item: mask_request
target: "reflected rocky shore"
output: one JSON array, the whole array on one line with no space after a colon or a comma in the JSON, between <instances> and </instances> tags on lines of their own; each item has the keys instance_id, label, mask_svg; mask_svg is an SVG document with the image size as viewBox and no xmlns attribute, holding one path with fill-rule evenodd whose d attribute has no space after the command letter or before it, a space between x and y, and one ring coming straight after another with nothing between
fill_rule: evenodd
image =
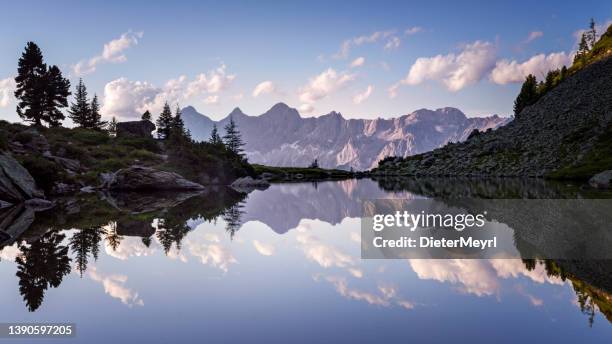
<instances>
[{"instance_id":1,"label":"reflected rocky shore","mask_svg":"<svg viewBox=\"0 0 612 344\"><path fill-rule=\"evenodd\" d=\"M609 198L607 194L596 194L577 185L551 183L541 180L488 180L384 179L374 180L364 179L322 183L276 184L266 190L256 190L249 194L221 187L193 193L83 193L76 197L57 199L54 208L37 212L25 206L0 209L0 253L5 249L17 250L14 255L20 292L28 310L35 311L42 305L46 291L51 288L58 288L70 271L82 275L99 256L102 249L117 251L125 240L136 241L142 248L148 248L155 240L167 255L173 250L180 251L182 242L198 224L222 219L228 236L233 238L245 222L256 221L264 223L277 233L283 234L295 228L305 219L314 219L333 224L362 215L362 200L380 198L412 199L429 198L444 202L449 206L476 207L483 203L482 198L499 199L546 198ZM551 260L533 259L550 241L546 236L530 237L534 232L524 223L511 216L506 208L495 209L489 206L490 216L514 229L516 247L523 255L524 270L529 271L540 265L545 265L547 275L558 277L571 283L582 311L592 320L598 310L612 322L612 264L607 260ZM466 203L465 198L480 198L480 202Z\"/></svg>"}]
</instances>

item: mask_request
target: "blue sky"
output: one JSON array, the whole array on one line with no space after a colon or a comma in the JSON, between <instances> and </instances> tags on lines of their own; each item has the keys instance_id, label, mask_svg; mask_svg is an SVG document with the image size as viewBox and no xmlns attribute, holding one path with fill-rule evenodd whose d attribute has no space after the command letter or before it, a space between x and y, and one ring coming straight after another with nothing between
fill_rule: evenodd
<instances>
[{"instance_id":1,"label":"blue sky","mask_svg":"<svg viewBox=\"0 0 612 344\"><path fill-rule=\"evenodd\" d=\"M601 25L612 19L612 2L606 1L560 3L556 1L454 2L316 1L292 2L270 1L221 2L189 1L127 1L81 2L6 2L0 15L0 47L0 117L16 121L14 98L10 97L17 61L27 40L35 41L42 49L47 63L58 64L74 85L82 76L90 92L102 97L104 115L131 119L145 108L157 112L164 101L194 106L201 112L217 119L223 117L238 105L247 114L258 115L280 100L299 109L304 116L317 116L336 109L346 117L372 118L397 116L421 108L458 107L471 116L497 113L508 115L524 74L530 72L541 74L545 69L567 64L576 45L576 32L586 27L591 16Z\"/></svg>"}]
</instances>

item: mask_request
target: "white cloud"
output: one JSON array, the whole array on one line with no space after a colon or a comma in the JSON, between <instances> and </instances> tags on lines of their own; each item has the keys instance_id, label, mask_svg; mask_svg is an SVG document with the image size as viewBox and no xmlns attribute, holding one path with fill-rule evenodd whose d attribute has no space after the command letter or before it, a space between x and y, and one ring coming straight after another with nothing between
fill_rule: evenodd
<instances>
[{"instance_id":1,"label":"white cloud","mask_svg":"<svg viewBox=\"0 0 612 344\"><path fill-rule=\"evenodd\" d=\"M207 93L217 93L227 88L231 82L235 79L235 75L226 73L226 65L222 63L219 67L206 73L199 74L194 81L190 82L187 88L187 97Z\"/></svg>"},{"instance_id":2,"label":"white cloud","mask_svg":"<svg viewBox=\"0 0 612 344\"><path fill-rule=\"evenodd\" d=\"M405 30L405 35L409 36L414 35L418 33L423 31L423 28L418 26L414 26L416 27L412 27Z\"/></svg>"},{"instance_id":3,"label":"white cloud","mask_svg":"<svg viewBox=\"0 0 612 344\"><path fill-rule=\"evenodd\" d=\"M398 48L401 44L401 40L396 36L391 36L385 45L384 48L386 50L392 50Z\"/></svg>"},{"instance_id":4,"label":"white cloud","mask_svg":"<svg viewBox=\"0 0 612 344\"><path fill-rule=\"evenodd\" d=\"M596 34L598 39L602 34L606 32L607 28L611 25L612 25L612 19L608 19L602 24L596 24L595 27ZM587 31L586 29L582 29L575 31L573 35L576 41L577 46L580 41L581 37L583 33Z\"/></svg>"},{"instance_id":5,"label":"white cloud","mask_svg":"<svg viewBox=\"0 0 612 344\"><path fill-rule=\"evenodd\" d=\"M368 85L366 90L363 92L358 94L353 97L353 101L355 104L359 104L369 98L373 91L373 87L372 85Z\"/></svg>"},{"instance_id":6,"label":"white cloud","mask_svg":"<svg viewBox=\"0 0 612 344\"><path fill-rule=\"evenodd\" d=\"M337 73L334 69L330 68L318 75L310 79L308 83L300 89L299 94L300 101L304 103L310 104L316 101L324 98L328 96L332 93L341 89L351 82L355 80L355 74L351 74L344 72Z\"/></svg>"},{"instance_id":7,"label":"white cloud","mask_svg":"<svg viewBox=\"0 0 612 344\"><path fill-rule=\"evenodd\" d=\"M138 44L139 39L143 38L143 32L133 32L129 31L122 34L120 37L109 42L104 45L102 53L87 60L82 60L73 66L73 70L76 75L82 75L94 72L99 64L108 63L124 63L128 58L124 55L124 51L134 45Z\"/></svg>"},{"instance_id":8,"label":"white cloud","mask_svg":"<svg viewBox=\"0 0 612 344\"><path fill-rule=\"evenodd\" d=\"M299 108L300 112L303 114L312 114L314 111L314 107L310 104L301 104Z\"/></svg>"},{"instance_id":9,"label":"white cloud","mask_svg":"<svg viewBox=\"0 0 612 344\"><path fill-rule=\"evenodd\" d=\"M131 81L124 77L111 81L104 86L104 101L101 112L105 117L115 116L119 119L125 120L138 119L145 110L149 110L154 114L160 113L165 101L172 105L194 96L207 95L202 99L205 104L218 104L220 99L219 93L228 87L236 76L226 74L226 66L222 63L219 67L206 73L202 73L196 76L194 80L188 82L187 77L183 75L175 79L168 80L163 87L157 87L145 81Z\"/></svg>"},{"instance_id":10,"label":"white cloud","mask_svg":"<svg viewBox=\"0 0 612 344\"><path fill-rule=\"evenodd\" d=\"M135 81L131 81L126 78L122 77L106 84L104 88L104 103L100 112L108 117L115 116L119 119L133 119L139 117L142 112L150 104L154 103L157 96L163 92L163 90L155 87L151 84L147 82Z\"/></svg>"},{"instance_id":11,"label":"white cloud","mask_svg":"<svg viewBox=\"0 0 612 344\"><path fill-rule=\"evenodd\" d=\"M14 92L16 85L14 78L10 77L5 79L0 80L0 107L7 107L14 98Z\"/></svg>"},{"instance_id":12,"label":"white cloud","mask_svg":"<svg viewBox=\"0 0 612 344\"><path fill-rule=\"evenodd\" d=\"M263 243L257 240L253 240L253 244L258 253L265 256L271 256L273 255L275 250L273 245L269 244Z\"/></svg>"},{"instance_id":13,"label":"white cloud","mask_svg":"<svg viewBox=\"0 0 612 344\"><path fill-rule=\"evenodd\" d=\"M351 68L355 68L363 66L365 62L365 58L363 57L358 57L351 62L350 66Z\"/></svg>"},{"instance_id":14,"label":"white cloud","mask_svg":"<svg viewBox=\"0 0 612 344\"><path fill-rule=\"evenodd\" d=\"M360 36L345 40L342 44L339 50L333 57L336 58L348 58L349 54L352 47L359 46L364 44L368 44L375 43L394 34L394 31L377 31L367 35Z\"/></svg>"},{"instance_id":15,"label":"white cloud","mask_svg":"<svg viewBox=\"0 0 612 344\"><path fill-rule=\"evenodd\" d=\"M264 81L260 83L253 89L252 96L255 98L259 96L259 95L268 94L276 92L276 87L272 81Z\"/></svg>"},{"instance_id":16,"label":"white cloud","mask_svg":"<svg viewBox=\"0 0 612 344\"><path fill-rule=\"evenodd\" d=\"M527 43L529 43L543 36L543 32L541 31L531 31L528 36L525 40L524 42Z\"/></svg>"},{"instance_id":17,"label":"white cloud","mask_svg":"<svg viewBox=\"0 0 612 344\"><path fill-rule=\"evenodd\" d=\"M399 89L399 88L401 85L401 83L399 82L390 86L387 90L388 93L390 98L394 98L397 97Z\"/></svg>"},{"instance_id":18,"label":"white cloud","mask_svg":"<svg viewBox=\"0 0 612 344\"><path fill-rule=\"evenodd\" d=\"M135 305L140 306L144 306L144 301L139 297L138 293L132 291L124 286L128 279L128 277L124 275L114 274L108 275L98 272L95 266L89 268L89 276L93 281L100 282L103 286L106 294L107 294L114 298L118 299L124 304L131 306Z\"/></svg>"},{"instance_id":19,"label":"white cloud","mask_svg":"<svg viewBox=\"0 0 612 344\"><path fill-rule=\"evenodd\" d=\"M115 116L119 119L125 120L138 119L145 110L148 110L155 114L160 112L163 106L166 101L171 104L175 103L184 98L184 87L186 80L185 75L178 78L169 80L162 88L158 88L151 84L145 81L131 81L124 77L112 81L106 84L104 88L104 102L101 111L102 114L107 117Z\"/></svg>"},{"instance_id":20,"label":"white cloud","mask_svg":"<svg viewBox=\"0 0 612 344\"><path fill-rule=\"evenodd\" d=\"M444 55L439 55L432 57L422 57L417 59L410 69L408 75L399 83L407 85L417 85L429 80L438 80L443 82L447 89L454 92L479 81L489 72L495 63L496 50L492 43L480 41L465 45L459 54L451 53ZM393 89L397 92L397 86Z\"/></svg>"},{"instance_id":21,"label":"white cloud","mask_svg":"<svg viewBox=\"0 0 612 344\"><path fill-rule=\"evenodd\" d=\"M512 61L505 59L498 61L491 73L490 78L494 83L501 84L514 83L523 82L528 74L532 74L541 79L545 76L548 71L553 70L572 63L573 58L573 54L562 52L558 52L547 55L543 54L538 54L521 63L514 60Z\"/></svg>"},{"instance_id":22,"label":"white cloud","mask_svg":"<svg viewBox=\"0 0 612 344\"><path fill-rule=\"evenodd\" d=\"M219 102L219 96L217 95L210 95L206 97L205 97L203 101L205 104L210 105L218 104Z\"/></svg>"}]
</instances>

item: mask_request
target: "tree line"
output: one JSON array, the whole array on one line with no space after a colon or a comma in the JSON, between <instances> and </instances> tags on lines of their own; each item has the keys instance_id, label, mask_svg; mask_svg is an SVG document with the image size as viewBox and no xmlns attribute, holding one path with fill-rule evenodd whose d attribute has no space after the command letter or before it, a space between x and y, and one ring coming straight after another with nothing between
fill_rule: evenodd
<instances>
[{"instance_id":1,"label":"tree line","mask_svg":"<svg viewBox=\"0 0 612 344\"><path fill-rule=\"evenodd\" d=\"M589 63L589 58L597 43L597 35L595 21L591 19L588 30L582 33L577 52L574 57L573 64L569 69L565 66L557 69L548 71L543 80L538 81L535 75L531 74L527 75L519 93L514 102L514 112L515 116L519 115L523 109L537 102L543 96L559 84L571 74Z\"/></svg>"},{"instance_id":2,"label":"tree line","mask_svg":"<svg viewBox=\"0 0 612 344\"><path fill-rule=\"evenodd\" d=\"M17 100L17 113L23 121L38 126L45 124L52 128L61 126L65 116L62 110L69 106L68 115L76 126L88 129L99 130L106 130L112 134L116 134L118 121L114 117L108 122L102 120L99 101L96 94L89 99L86 85L81 78L76 86L74 96L74 102L68 104L68 97L72 95L70 91L70 81L63 76L59 67L55 65L49 66L45 63L41 49L33 42L28 42L18 62L18 71L15 79L16 87L14 94ZM156 135L159 140L169 140L192 143L191 135L184 123L178 103L173 116L170 106L167 101L156 121ZM229 123L224 127L225 135L221 138L215 124L208 143L218 147L222 146L230 151L242 156L244 143L235 121L231 117ZM152 121L152 115L147 109L141 116L142 120Z\"/></svg>"}]
</instances>

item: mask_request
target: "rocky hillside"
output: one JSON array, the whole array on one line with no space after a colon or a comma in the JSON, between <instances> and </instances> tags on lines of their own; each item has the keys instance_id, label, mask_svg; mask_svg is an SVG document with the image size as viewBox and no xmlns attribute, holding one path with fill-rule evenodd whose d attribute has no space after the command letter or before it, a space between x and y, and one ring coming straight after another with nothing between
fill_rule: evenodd
<instances>
[{"instance_id":1,"label":"rocky hillside","mask_svg":"<svg viewBox=\"0 0 612 344\"><path fill-rule=\"evenodd\" d=\"M231 117L236 121L246 143L246 152L250 162L273 166L286 166L301 167L308 166L314 159L318 159L319 165L325 168L335 168L365 170L375 167L379 160L390 155L399 156L408 156L438 148L449 142L464 141L473 129L485 130L506 124L510 120L497 116L478 118L468 118L460 110L448 107L435 110L422 109L397 118L387 119L345 119L340 113L334 112L318 117L302 118L297 110L279 102L261 116L250 116L245 114L238 108L221 121L215 122L199 113L192 107L187 107L182 110L183 120L196 140L208 140L214 123L222 130Z\"/></svg>"},{"instance_id":2,"label":"rocky hillside","mask_svg":"<svg viewBox=\"0 0 612 344\"><path fill-rule=\"evenodd\" d=\"M564 178L587 178L602 171L612 169L612 58L605 58L586 67L572 75L550 91L534 104L524 109L515 120L498 130L482 132L471 136L466 142L447 145L430 152L406 158L387 159L371 172L378 175L482 176L522 176L539 177L546 176Z\"/></svg>"}]
</instances>

